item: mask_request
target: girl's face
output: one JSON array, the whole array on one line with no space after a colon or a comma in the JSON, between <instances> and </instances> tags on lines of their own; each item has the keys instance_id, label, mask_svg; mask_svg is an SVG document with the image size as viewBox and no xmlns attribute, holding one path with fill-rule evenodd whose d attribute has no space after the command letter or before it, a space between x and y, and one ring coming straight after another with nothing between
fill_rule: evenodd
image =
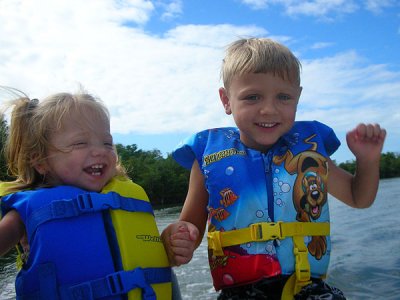
<instances>
[{"instance_id":1,"label":"girl's face","mask_svg":"<svg viewBox=\"0 0 400 300\"><path fill-rule=\"evenodd\" d=\"M232 114L235 122L240 131L240 140L247 146L265 153L283 135L291 129L295 120L297 105L301 92L301 86L268 73L251 73L234 77L228 91L223 88L220 89L220 97L227 114Z\"/></svg>"},{"instance_id":2,"label":"girl's face","mask_svg":"<svg viewBox=\"0 0 400 300\"><path fill-rule=\"evenodd\" d=\"M117 157L110 131L109 121L95 116L85 109L79 113L73 116L65 117L61 129L53 133L50 137L50 143L55 147L48 151L45 163L41 166L42 170L38 169L39 173L45 175L46 182L52 185L72 185L86 190L99 192L116 173L116 169Z\"/></svg>"}]
</instances>

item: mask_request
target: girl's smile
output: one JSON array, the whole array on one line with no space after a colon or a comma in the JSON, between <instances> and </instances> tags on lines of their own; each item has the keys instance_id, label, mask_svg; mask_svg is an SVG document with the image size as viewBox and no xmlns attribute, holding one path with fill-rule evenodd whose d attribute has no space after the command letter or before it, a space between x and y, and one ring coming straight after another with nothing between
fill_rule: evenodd
<instances>
[{"instance_id":1,"label":"girl's smile","mask_svg":"<svg viewBox=\"0 0 400 300\"><path fill-rule=\"evenodd\" d=\"M95 116L88 116L89 112L84 113L86 119L91 120L88 122L81 122L83 112L79 112L77 116L72 116L70 121L63 124L62 128L52 134L50 140L53 146L49 152L45 164L45 172L48 183L55 185L73 185L91 191L100 191L107 182L115 175L116 171L117 156L113 144L108 121Z\"/></svg>"}]
</instances>

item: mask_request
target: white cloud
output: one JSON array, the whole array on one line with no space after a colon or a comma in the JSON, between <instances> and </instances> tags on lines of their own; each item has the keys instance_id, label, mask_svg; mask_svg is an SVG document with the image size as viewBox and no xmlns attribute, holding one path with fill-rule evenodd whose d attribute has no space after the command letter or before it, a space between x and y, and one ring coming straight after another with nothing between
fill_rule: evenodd
<instances>
[{"instance_id":1,"label":"white cloud","mask_svg":"<svg viewBox=\"0 0 400 300\"><path fill-rule=\"evenodd\" d=\"M398 110L398 95L400 95L400 73L390 71L388 66L369 64L355 52L348 52L321 59L303 61L303 70L302 79L303 91L299 106L298 119L313 119L322 120L340 130L347 131L359 122L369 122L378 123L387 128L391 128L396 134L400 134L400 128L397 124L400 120L399 115L392 113Z\"/></svg>"},{"instance_id":2,"label":"white cloud","mask_svg":"<svg viewBox=\"0 0 400 300\"><path fill-rule=\"evenodd\" d=\"M183 13L182 6L182 1L180 0L174 0L167 4L162 5L165 7L165 12L162 14L161 19L164 20L170 20L175 18L179 16Z\"/></svg>"},{"instance_id":3,"label":"white cloud","mask_svg":"<svg viewBox=\"0 0 400 300\"><path fill-rule=\"evenodd\" d=\"M176 27L159 37L148 34L139 27L148 22L155 9L150 1L116 2L130 9L117 7L114 1L81 0L56 1L23 1L1 0L0 5L0 84L19 88L32 97L41 98L55 92L76 90L80 83L89 91L99 96L110 109L112 117L112 129L114 133L164 133L191 132L206 128L232 124L232 119L224 114L218 98L219 70L225 46L238 37L268 35L266 30L257 26L209 25L189 25ZM346 52L335 56L303 61L303 83L304 89L298 114L300 119L317 119L343 130L350 128L356 120L378 122L389 128L399 128L400 116L394 113L398 108L396 96L400 95L400 74L392 72L384 65L371 65L355 52ZM290 44L291 38L287 36L275 36L279 40ZM135 22L137 27L122 26L127 22Z\"/></svg>"},{"instance_id":4,"label":"white cloud","mask_svg":"<svg viewBox=\"0 0 400 300\"><path fill-rule=\"evenodd\" d=\"M40 2L34 1L15 3L11 1L3 1L1 9L0 26L0 82L4 85L13 86L22 90L32 97L43 97L55 92L76 90L80 84L104 100L112 114L112 130L119 133L138 132L144 133L181 131L193 128L198 129L220 121L220 106L218 98L219 76L219 69L225 45L240 36L265 34L266 31L255 26L245 27L236 27L228 25L204 26L182 26L169 31L162 38L151 36L136 28L121 26L127 19L127 15L120 14L121 7L111 6L109 1L64 2L60 1L55 5L40 3L47 8L39 11L33 16L30 11ZM136 11L135 18L140 24L152 13L147 3L135 1L133 7Z\"/></svg>"},{"instance_id":5,"label":"white cloud","mask_svg":"<svg viewBox=\"0 0 400 300\"><path fill-rule=\"evenodd\" d=\"M284 1L286 8L286 12L290 15L302 15L315 16L320 17L327 16L332 13L346 14L354 12L358 9L358 5L354 1L350 0L317 0L313 1Z\"/></svg>"},{"instance_id":6,"label":"white cloud","mask_svg":"<svg viewBox=\"0 0 400 300\"><path fill-rule=\"evenodd\" d=\"M273 6L283 8L283 13L292 17L305 16L314 17L321 21L332 22L336 22L340 16L353 14L362 10L366 10L375 14L381 13L386 9L390 9L396 7L400 7L400 3L396 0L306 0L308 1L300 0L238 0L243 4L254 10L265 10L269 9Z\"/></svg>"},{"instance_id":7,"label":"white cloud","mask_svg":"<svg viewBox=\"0 0 400 300\"><path fill-rule=\"evenodd\" d=\"M396 0L366 0L365 6L366 4L366 9L374 13L381 13L384 9L396 6L399 6L399 3L396 4Z\"/></svg>"},{"instance_id":8,"label":"white cloud","mask_svg":"<svg viewBox=\"0 0 400 300\"><path fill-rule=\"evenodd\" d=\"M257 10L262 10L270 8L270 5L283 6L285 13L292 16L305 15L332 21L334 20L333 15L351 14L363 8L374 13L380 13L385 9L400 5L394 0L316 0L310 0L306 1L302 0L240 0L243 4L248 6L252 9Z\"/></svg>"},{"instance_id":9,"label":"white cloud","mask_svg":"<svg viewBox=\"0 0 400 300\"><path fill-rule=\"evenodd\" d=\"M327 18L330 14L347 14L356 11L359 7L355 0L314 0L310 1L296 0L241 0L242 3L249 6L251 8L256 10L263 9L268 9L272 5L278 5L283 6L286 14L293 16L299 15L303 15Z\"/></svg>"},{"instance_id":10,"label":"white cloud","mask_svg":"<svg viewBox=\"0 0 400 300\"><path fill-rule=\"evenodd\" d=\"M244 4L248 5L253 9L264 9L268 7L268 0L242 0L241 2Z\"/></svg>"},{"instance_id":11,"label":"white cloud","mask_svg":"<svg viewBox=\"0 0 400 300\"><path fill-rule=\"evenodd\" d=\"M322 49L330 47L333 45L334 45L334 43L328 42L319 42L314 44L309 48L314 49Z\"/></svg>"},{"instance_id":12,"label":"white cloud","mask_svg":"<svg viewBox=\"0 0 400 300\"><path fill-rule=\"evenodd\" d=\"M191 25L179 26L171 30L165 34L166 38L174 41L174 43L211 47L219 47L224 46L231 42L234 39L252 36L266 36L268 32L264 29L256 26L235 26L228 24L221 24L217 25Z\"/></svg>"}]
</instances>

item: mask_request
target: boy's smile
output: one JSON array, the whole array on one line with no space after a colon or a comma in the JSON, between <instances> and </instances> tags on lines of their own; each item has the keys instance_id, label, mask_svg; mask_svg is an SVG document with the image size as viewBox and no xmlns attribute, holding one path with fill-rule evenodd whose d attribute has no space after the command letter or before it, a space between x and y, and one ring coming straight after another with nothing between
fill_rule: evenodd
<instances>
[{"instance_id":1,"label":"boy's smile","mask_svg":"<svg viewBox=\"0 0 400 300\"><path fill-rule=\"evenodd\" d=\"M228 90L220 88L220 97L227 114L232 114L236 124L240 131L240 137L242 142L249 147L264 152L268 150L278 139L292 128L295 118L297 105L301 92L301 87L297 84L269 73L251 73L233 77Z\"/></svg>"}]
</instances>

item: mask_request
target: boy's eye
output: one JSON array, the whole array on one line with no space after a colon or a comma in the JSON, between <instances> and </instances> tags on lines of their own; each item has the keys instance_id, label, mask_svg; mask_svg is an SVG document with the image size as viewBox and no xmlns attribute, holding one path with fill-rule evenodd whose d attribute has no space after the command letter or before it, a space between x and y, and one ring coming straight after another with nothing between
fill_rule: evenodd
<instances>
[{"instance_id":1,"label":"boy's eye","mask_svg":"<svg viewBox=\"0 0 400 300\"><path fill-rule=\"evenodd\" d=\"M255 94L253 95L249 95L244 98L246 100L248 100L255 101L260 99L260 96Z\"/></svg>"},{"instance_id":2,"label":"boy's eye","mask_svg":"<svg viewBox=\"0 0 400 300\"><path fill-rule=\"evenodd\" d=\"M278 97L278 99L283 101L290 100L291 98L291 96L287 94L279 94Z\"/></svg>"},{"instance_id":3,"label":"boy's eye","mask_svg":"<svg viewBox=\"0 0 400 300\"><path fill-rule=\"evenodd\" d=\"M108 147L113 147L113 143L111 142L104 142L104 145Z\"/></svg>"}]
</instances>

